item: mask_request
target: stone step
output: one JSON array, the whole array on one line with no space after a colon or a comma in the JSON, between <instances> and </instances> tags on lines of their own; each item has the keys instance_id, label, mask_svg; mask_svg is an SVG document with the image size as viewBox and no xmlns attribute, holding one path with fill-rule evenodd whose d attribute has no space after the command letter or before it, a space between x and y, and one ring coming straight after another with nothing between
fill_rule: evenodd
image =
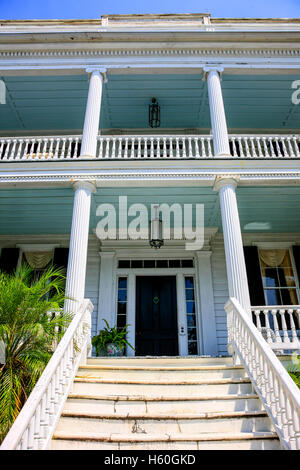
<instances>
[{"instance_id":1,"label":"stone step","mask_svg":"<svg viewBox=\"0 0 300 470\"><path fill-rule=\"evenodd\" d=\"M207 381L196 381L192 383L171 382L150 383L146 381L136 381L135 383L116 380L109 381L100 379L85 379L75 378L72 392L69 396L79 395L92 398L97 396L106 397L110 396L122 398L130 396L140 399L150 397L154 397L165 400L169 397L177 398L182 397L187 398L211 395L239 394L252 393L252 386L250 380L246 378L238 379L222 379Z\"/></svg>"},{"instance_id":2,"label":"stone step","mask_svg":"<svg viewBox=\"0 0 300 470\"><path fill-rule=\"evenodd\" d=\"M89 365L116 365L117 367L126 365L130 366L137 365L150 367L151 366L163 366L178 367L188 365L196 366L203 365L232 365L233 361L231 356L221 357L200 356L166 357L162 356L156 357L148 356L136 357L121 356L123 357L96 357L88 358L87 363Z\"/></svg>"},{"instance_id":3,"label":"stone step","mask_svg":"<svg viewBox=\"0 0 300 470\"><path fill-rule=\"evenodd\" d=\"M101 413L112 415L127 416L146 416L151 413L162 416L184 414L214 412L251 411L257 411L262 410L262 405L257 395L253 394L243 395L231 395L206 397L186 399L175 398L172 400L157 400L152 397L145 399L136 400L129 397L118 399L114 397L85 398L79 395L67 400L64 407L64 411L71 412L76 412L79 410L84 413L98 413L100 408Z\"/></svg>"},{"instance_id":4,"label":"stone step","mask_svg":"<svg viewBox=\"0 0 300 470\"><path fill-rule=\"evenodd\" d=\"M267 432L254 432L250 433L244 432L230 433L200 433L187 435L182 433L166 434L153 434L149 435L133 433L120 435L116 434L94 433L91 432L83 434L76 432L55 432L51 445L51 450L160 450L246 450L280 450L280 445L276 433L271 431Z\"/></svg>"},{"instance_id":5,"label":"stone step","mask_svg":"<svg viewBox=\"0 0 300 470\"><path fill-rule=\"evenodd\" d=\"M168 366L164 367L160 366L132 365L108 366L107 365L87 365L79 368L77 374L77 378L99 378L107 380L115 380L117 375L118 381L136 382L136 380L154 382L179 381L189 383L196 380L227 378L241 378L247 376L245 369L241 367L226 365L202 365L194 366L188 365L177 367Z\"/></svg>"},{"instance_id":6,"label":"stone step","mask_svg":"<svg viewBox=\"0 0 300 470\"><path fill-rule=\"evenodd\" d=\"M193 416L185 417L181 417L177 416L176 418L170 416L162 418L158 416L138 417L131 416L129 417L103 416L103 414L84 414L78 411L77 414L64 412L56 428L56 432L71 432L76 429L80 429L80 433L100 433L104 431L110 434L118 434L122 436L130 433L135 434L168 434L181 433L185 435L201 433L212 433L219 432L223 433L240 432L257 432L270 431L270 422L268 417L264 411L220 413L204 413Z\"/></svg>"}]
</instances>

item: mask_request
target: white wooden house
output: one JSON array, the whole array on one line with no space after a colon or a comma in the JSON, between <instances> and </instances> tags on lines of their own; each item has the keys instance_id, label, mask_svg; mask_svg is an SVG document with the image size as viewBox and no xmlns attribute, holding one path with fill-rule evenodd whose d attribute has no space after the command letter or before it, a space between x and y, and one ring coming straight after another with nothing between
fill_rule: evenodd
<instances>
[{"instance_id":1,"label":"white wooden house","mask_svg":"<svg viewBox=\"0 0 300 470\"><path fill-rule=\"evenodd\" d=\"M135 349L128 348L126 356L174 356L173 363L205 356L216 358L234 355L245 368L272 421L283 447L299 449L299 394L274 352L290 354L299 348L300 312L300 51L300 19L218 19L206 14L168 15L104 15L98 20L3 20L0 25L0 268L10 272L25 260L38 271L52 263L67 268L66 292L75 300L67 306L80 318L91 313L91 328L88 335L82 330L83 346L102 328L104 317L112 326L130 324L128 339ZM43 395L36 395L34 408L32 400L18 419L20 433L12 432L5 448L42 448L50 442L39 434L40 422L36 413L46 413L41 403L49 401L49 384L56 383L56 396L51 398L55 411L47 426L53 432L78 365L85 354L72 363L65 389L58 391L65 359L63 347L55 356L57 361L44 381ZM189 245L187 236L177 237L175 216L170 219L170 236L163 236L163 244L158 250L150 246L150 238L129 237L128 226L145 206L148 212L147 224L152 222L150 206L164 204L170 209L201 206L203 228L199 248ZM104 239L99 236L99 223L111 208L115 209L114 237ZM151 125L151 108L154 97L160 108L160 122ZM194 212L187 228L196 229ZM128 213L119 207L127 203Z\"/></svg>"}]
</instances>

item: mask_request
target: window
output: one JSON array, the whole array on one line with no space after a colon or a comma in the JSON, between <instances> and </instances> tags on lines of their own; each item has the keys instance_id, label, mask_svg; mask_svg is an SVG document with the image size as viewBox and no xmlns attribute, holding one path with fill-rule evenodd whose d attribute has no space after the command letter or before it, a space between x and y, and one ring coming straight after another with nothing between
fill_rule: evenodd
<instances>
[{"instance_id":1,"label":"window","mask_svg":"<svg viewBox=\"0 0 300 470\"><path fill-rule=\"evenodd\" d=\"M298 305L298 299L296 281L294 270L292 264L291 257L288 249L279 249L277 250L259 250L259 254L261 269L264 292L265 293L266 305Z\"/></svg>"},{"instance_id":2,"label":"window","mask_svg":"<svg viewBox=\"0 0 300 470\"><path fill-rule=\"evenodd\" d=\"M189 276L190 277L185 277L185 290L186 310L187 320L188 342L188 355L198 355L197 337L197 333L196 314L195 306L194 283L194 278Z\"/></svg>"},{"instance_id":3,"label":"window","mask_svg":"<svg viewBox=\"0 0 300 470\"><path fill-rule=\"evenodd\" d=\"M117 327L120 328L124 327L126 325L127 309L127 277L119 277L118 280L118 287L117 308Z\"/></svg>"},{"instance_id":4,"label":"window","mask_svg":"<svg viewBox=\"0 0 300 470\"><path fill-rule=\"evenodd\" d=\"M122 269L133 268L194 268L194 259L160 259L154 260L156 259L136 260L138 259L130 260L118 260L118 268Z\"/></svg>"}]
</instances>

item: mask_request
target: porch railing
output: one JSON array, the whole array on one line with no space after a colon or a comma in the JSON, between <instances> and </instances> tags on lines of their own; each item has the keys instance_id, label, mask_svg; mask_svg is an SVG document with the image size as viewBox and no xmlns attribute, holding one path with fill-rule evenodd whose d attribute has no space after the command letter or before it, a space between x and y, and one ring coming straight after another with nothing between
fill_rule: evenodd
<instances>
[{"instance_id":1,"label":"porch railing","mask_svg":"<svg viewBox=\"0 0 300 470\"><path fill-rule=\"evenodd\" d=\"M228 340L228 349L230 354L239 359L244 366L250 378L252 383L273 423L281 442L283 448L291 450L300 450L300 391L283 366L254 324L249 316L242 308L235 298L230 298L225 307L227 314Z\"/></svg>"},{"instance_id":2,"label":"porch railing","mask_svg":"<svg viewBox=\"0 0 300 470\"><path fill-rule=\"evenodd\" d=\"M281 306L256 306L252 307L253 321L258 330L263 336L272 349L281 351L285 350L300 349L300 305L290 306L292 305L283 305Z\"/></svg>"},{"instance_id":3,"label":"porch railing","mask_svg":"<svg viewBox=\"0 0 300 470\"><path fill-rule=\"evenodd\" d=\"M46 450L51 439L70 389L72 385L76 372L80 363L85 361L90 345L92 303L88 300L84 300L82 304L69 326L38 381L3 442L0 448L2 450Z\"/></svg>"},{"instance_id":4,"label":"porch railing","mask_svg":"<svg viewBox=\"0 0 300 470\"><path fill-rule=\"evenodd\" d=\"M138 159L206 159L214 158L213 139L211 135L142 135L102 136L98 135L97 144L96 158L100 160L106 160L121 159L125 160ZM66 135L64 136L5 137L0 138L0 161L30 161L39 160L43 161L56 160L75 160L80 157L81 135ZM253 159L300 158L300 135L229 135L231 157L235 159Z\"/></svg>"}]
</instances>

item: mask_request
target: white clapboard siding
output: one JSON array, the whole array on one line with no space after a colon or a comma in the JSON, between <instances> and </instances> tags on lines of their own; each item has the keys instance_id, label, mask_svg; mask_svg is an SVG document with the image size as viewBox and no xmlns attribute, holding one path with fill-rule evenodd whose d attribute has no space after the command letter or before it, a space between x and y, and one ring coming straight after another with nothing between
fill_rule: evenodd
<instances>
[{"instance_id":1,"label":"white clapboard siding","mask_svg":"<svg viewBox=\"0 0 300 470\"><path fill-rule=\"evenodd\" d=\"M214 301L216 321L218 351L220 355L227 354L227 333L226 314L224 308L224 306L228 299L228 291L225 256L223 237L218 234L212 243L212 275L213 281Z\"/></svg>"},{"instance_id":2,"label":"white clapboard siding","mask_svg":"<svg viewBox=\"0 0 300 470\"><path fill-rule=\"evenodd\" d=\"M85 298L90 299L94 307L92 315L92 331L91 329L92 336L97 334L97 324L98 302L99 281L100 265L99 246L99 242L94 235L90 235L89 240L88 247L87 262L86 279L85 294Z\"/></svg>"}]
</instances>

